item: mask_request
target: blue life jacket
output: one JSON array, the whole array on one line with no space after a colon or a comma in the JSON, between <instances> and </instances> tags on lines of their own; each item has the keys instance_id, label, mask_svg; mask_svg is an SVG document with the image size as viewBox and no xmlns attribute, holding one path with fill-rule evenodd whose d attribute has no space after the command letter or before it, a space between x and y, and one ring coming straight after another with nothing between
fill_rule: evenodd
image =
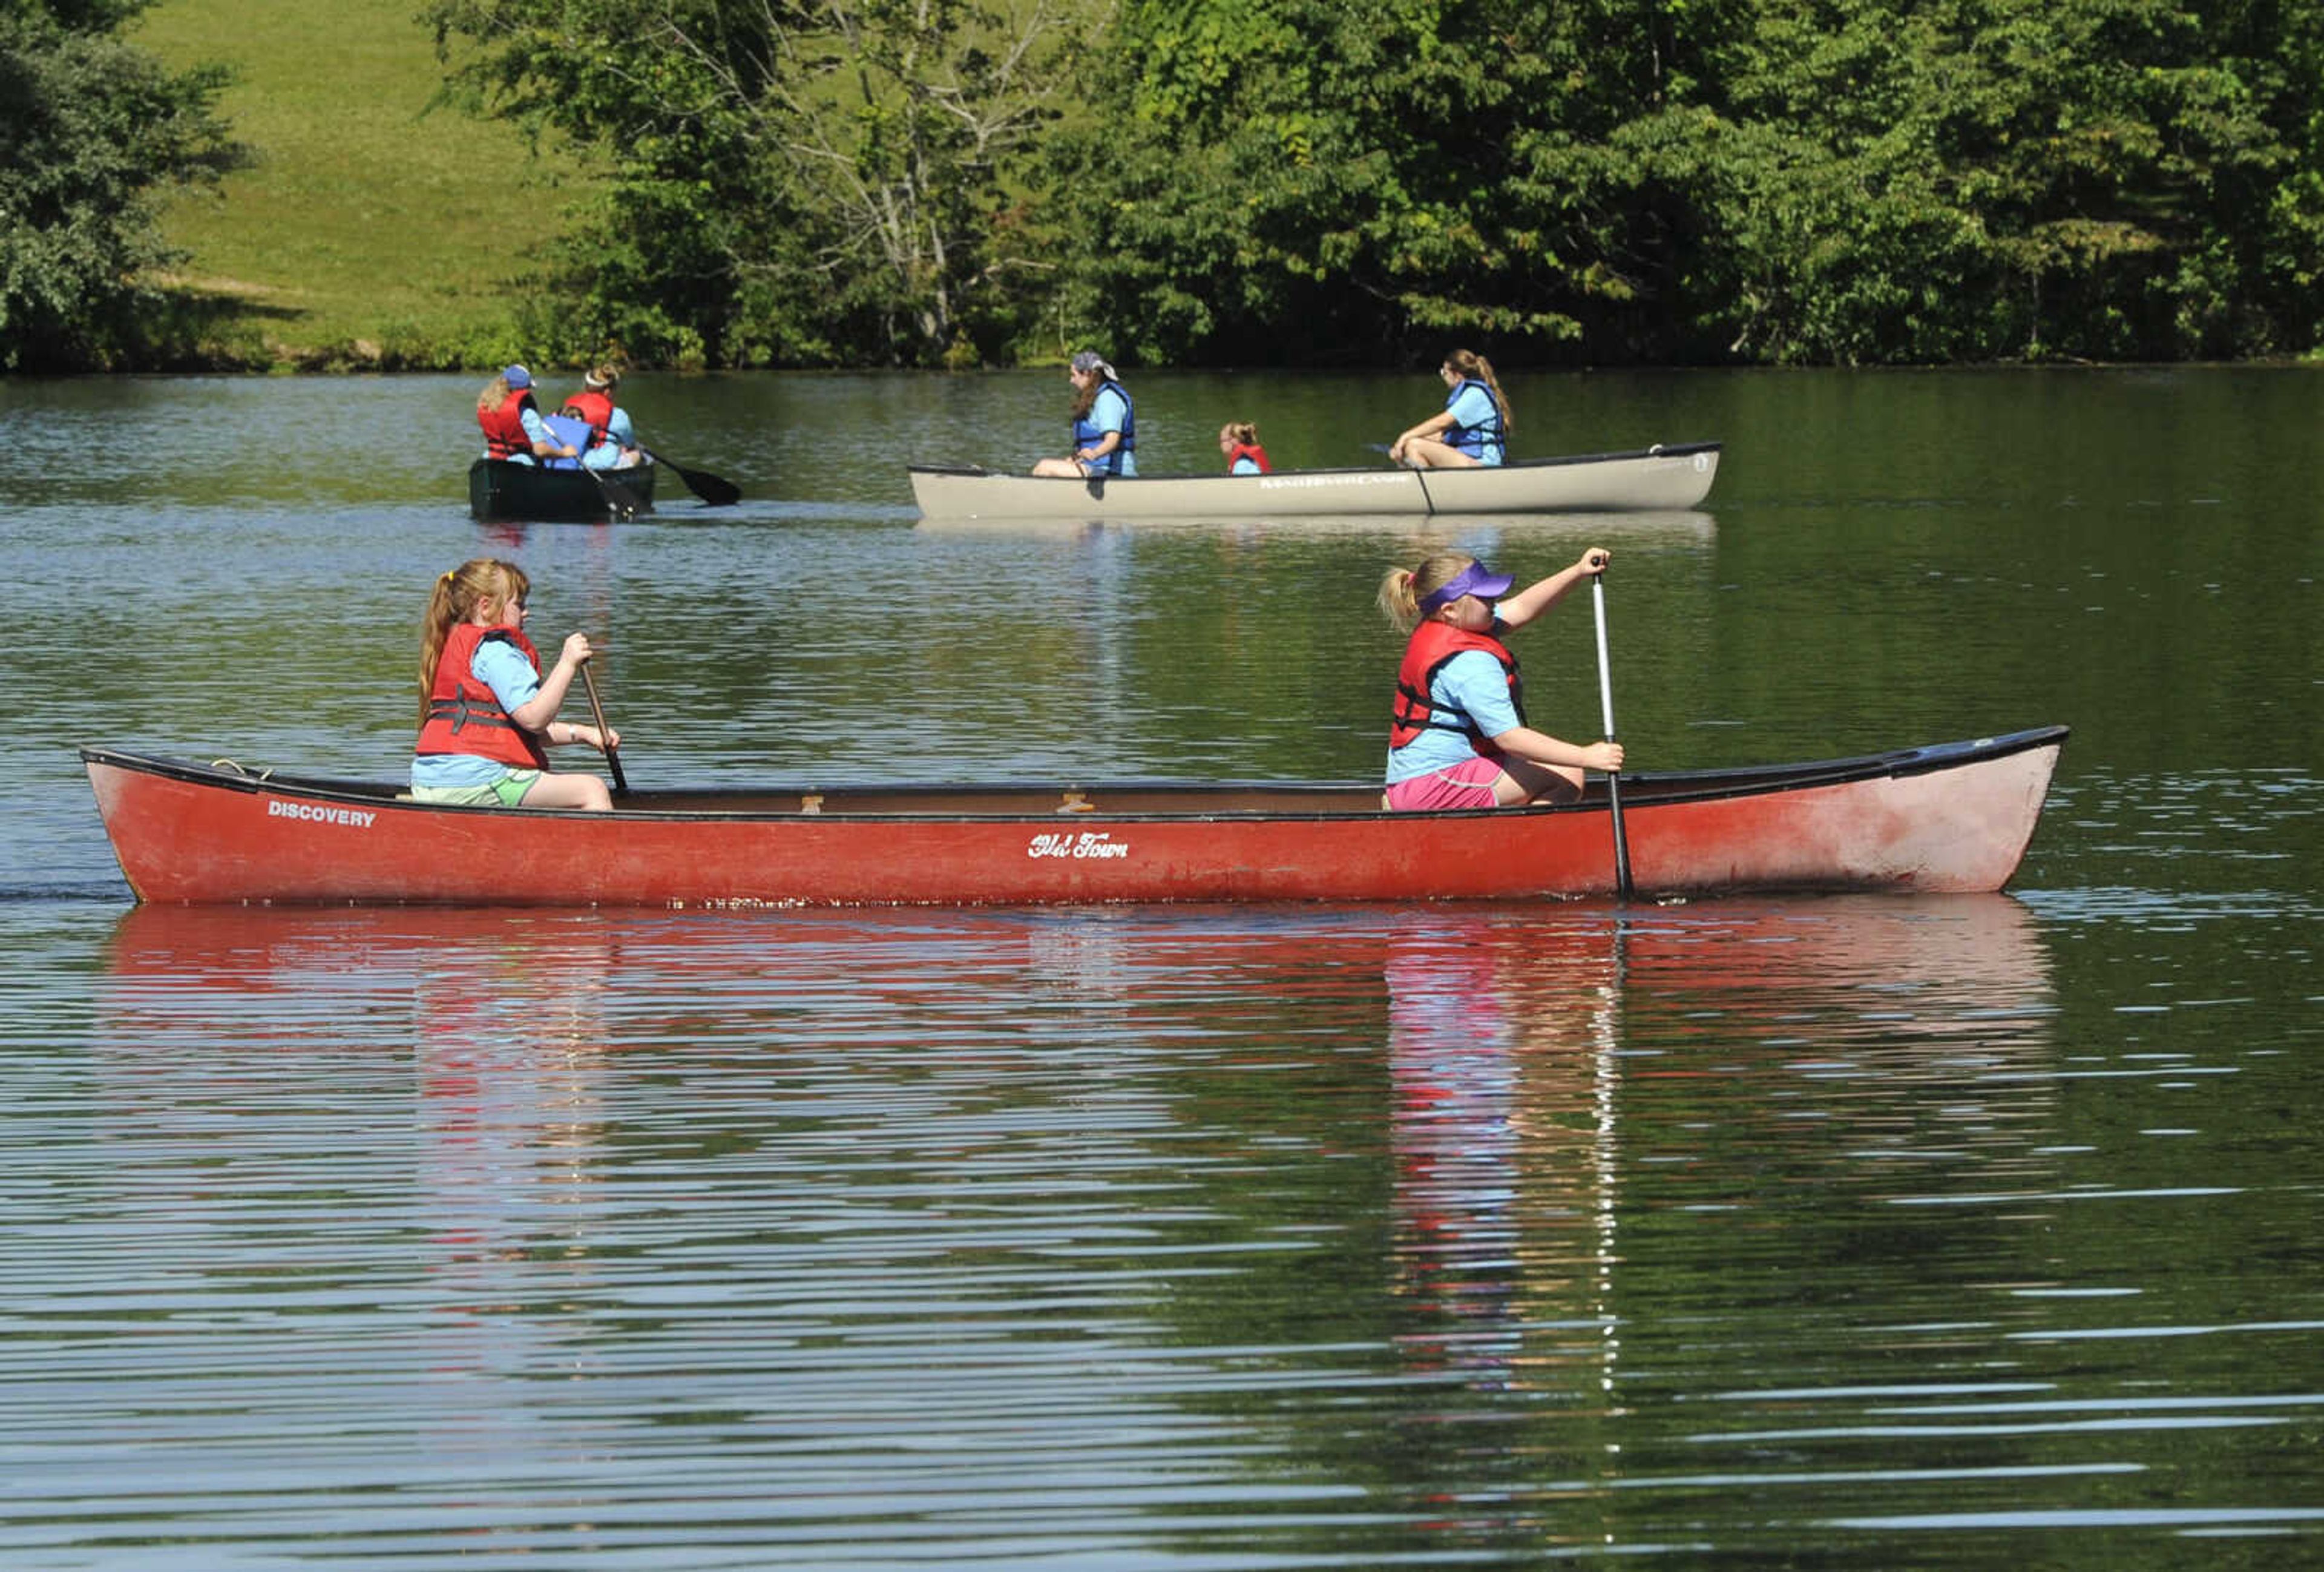
<instances>
[{"instance_id":1,"label":"blue life jacket","mask_svg":"<svg viewBox=\"0 0 2324 1572\"><path fill-rule=\"evenodd\" d=\"M1483 464L1499 463L1505 455L1502 407L1489 385L1476 378L1465 378L1450 391L1447 400L1448 411L1466 389L1475 387L1486 393L1494 411L1490 421L1473 426L1452 425L1443 435L1447 445Z\"/></svg>"},{"instance_id":2,"label":"blue life jacket","mask_svg":"<svg viewBox=\"0 0 2324 1572\"><path fill-rule=\"evenodd\" d=\"M560 413L541 417L555 441L575 448L577 453L586 453L591 445L591 427L586 420ZM578 458L568 458L558 456L548 456L538 460L543 467L550 468L573 469L580 467Z\"/></svg>"},{"instance_id":3,"label":"blue life jacket","mask_svg":"<svg viewBox=\"0 0 2324 1572\"><path fill-rule=\"evenodd\" d=\"M1098 463L1097 474L1120 474L1123 456L1135 450L1134 407L1127 391L1118 382L1108 380L1101 383L1097 391L1098 395L1111 388L1121 400L1124 411L1118 446ZM1074 448L1075 451L1101 441L1106 434L1104 430L1093 424L1086 414L1075 418L1073 427ZM1092 407L1093 411L1096 398L1093 394Z\"/></svg>"}]
</instances>

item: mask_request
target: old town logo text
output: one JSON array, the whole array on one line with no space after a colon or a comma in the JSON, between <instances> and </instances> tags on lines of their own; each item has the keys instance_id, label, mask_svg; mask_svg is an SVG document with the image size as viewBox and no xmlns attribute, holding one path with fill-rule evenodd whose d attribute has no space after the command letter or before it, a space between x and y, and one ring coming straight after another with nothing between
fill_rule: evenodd
<instances>
[{"instance_id":1,"label":"old town logo text","mask_svg":"<svg viewBox=\"0 0 2324 1572\"><path fill-rule=\"evenodd\" d=\"M1127 858L1130 849L1126 843L1114 842L1106 832L1084 831L1079 833L1050 832L1033 836L1028 848L1028 857Z\"/></svg>"}]
</instances>

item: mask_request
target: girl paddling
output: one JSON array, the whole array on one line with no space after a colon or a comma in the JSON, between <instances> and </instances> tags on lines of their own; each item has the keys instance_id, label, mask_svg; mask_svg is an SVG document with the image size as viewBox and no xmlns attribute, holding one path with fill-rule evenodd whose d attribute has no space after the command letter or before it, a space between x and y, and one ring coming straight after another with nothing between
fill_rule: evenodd
<instances>
[{"instance_id":1,"label":"girl paddling","mask_svg":"<svg viewBox=\"0 0 2324 1572\"><path fill-rule=\"evenodd\" d=\"M1386 806L1397 810L1487 808L1579 800L1586 768L1611 773L1622 768L1624 750L1612 741L1574 745L1532 728L1525 721L1516 659L1501 636L1548 611L1575 586L1604 570L1609 553L1594 547L1572 566L1510 595L1514 581L1463 553L1440 553L1414 569L1394 569L1383 579L1378 603L1395 624L1412 632L1398 673L1387 772Z\"/></svg>"},{"instance_id":2,"label":"girl paddling","mask_svg":"<svg viewBox=\"0 0 2324 1572\"><path fill-rule=\"evenodd\" d=\"M479 558L438 576L422 626L420 669L420 726L410 777L414 800L447 804L609 810L613 803L606 784L594 775L549 772L542 744L581 742L604 752L619 745L619 731L555 720L575 675L594 652L585 633L569 633L553 669L543 677L537 651L521 630L528 613L529 578L514 563Z\"/></svg>"}]
</instances>

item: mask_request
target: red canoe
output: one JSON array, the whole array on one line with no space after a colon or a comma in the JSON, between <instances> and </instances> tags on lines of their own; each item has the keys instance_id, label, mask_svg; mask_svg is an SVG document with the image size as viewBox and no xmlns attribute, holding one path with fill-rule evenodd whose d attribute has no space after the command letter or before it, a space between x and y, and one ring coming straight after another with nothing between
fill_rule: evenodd
<instances>
[{"instance_id":1,"label":"red canoe","mask_svg":"<svg viewBox=\"0 0 2324 1572\"><path fill-rule=\"evenodd\" d=\"M1616 892L1614 834L1602 780L1573 807L1416 814L1381 812L1378 785L1120 783L1058 786L799 787L632 792L609 815L426 806L397 800L398 786L277 775L86 747L81 752L122 869L139 900L163 902L402 903L743 908L880 903L1018 904L1196 901L1380 901L1598 897ZM2013 875L2032 837L2067 729L2059 727L1809 764L1624 775L1620 799L1635 892L1642 896L1802 891L1995 892Z\"/></svg>"}]
</instances>

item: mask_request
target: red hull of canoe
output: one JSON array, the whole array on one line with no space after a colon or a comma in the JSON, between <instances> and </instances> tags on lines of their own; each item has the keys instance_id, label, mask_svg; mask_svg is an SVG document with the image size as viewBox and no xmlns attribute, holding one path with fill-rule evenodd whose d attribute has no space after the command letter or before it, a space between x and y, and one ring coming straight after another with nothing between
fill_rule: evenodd
<instances>
[{"instance_id":1,"label":"red hull of canoe","mask_svg":"<svg viewBox=\"0 0 2324 1572\"><path fill-rule=\"evenodd\" d=\"M1456 814L1381 814L1373 788L1093 788L1066 794L996 788L924 794L908 811L885 810L897 793L831 791L641 794L635 809L604 816L419 806L357 783L290 781L88 748L83 755L122 869L140 900L162 902L405 903L742 908L884 903L993 904L1267 901L1354 902L1598 897L1616 889L1610 816L1602 800L1574 808ZM2031 837L2066 732L2048 730L1821 765L1624 778L1624 817L1636 892L1645 895L1863 889L1935 892L1998 891L2015 873ZM1111 809L1113 798L1169 802L1164 810Z\"/></svg>"}]
</instances>

